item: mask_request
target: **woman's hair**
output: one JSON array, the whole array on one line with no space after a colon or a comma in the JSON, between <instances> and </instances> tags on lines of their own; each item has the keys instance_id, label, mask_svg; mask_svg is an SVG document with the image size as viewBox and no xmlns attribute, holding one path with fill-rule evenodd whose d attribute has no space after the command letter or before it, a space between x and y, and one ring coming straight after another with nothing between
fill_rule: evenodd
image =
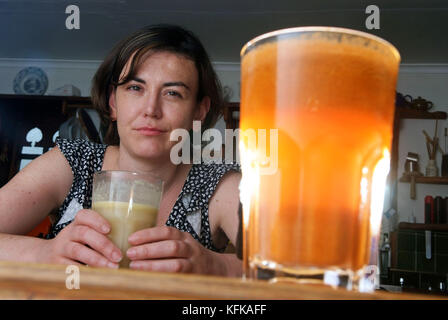
<instances>
[{"instance_id":1,"label":"woman's hair","mask_svg":"<svg viewBox=\"0 0 448 320\"><path fill-rule=\"evenodd\" d=\"M194 61L198 74L198 86L197 101L199 102L207 95L210 99L210 109L202 126L202 130L212 127L222 113L222 92L219 80L212 66L208 55L200 41L193 33L178 26L162 24L147 26L137 31L117 44L107 56L97 71L93 79L91 97L93 106L99 113L101 117L101 126L104 133L104 144L119 145L119 137L116 122L110 118L109 96L113 87L114 91L117 86L124 84L134 77L145 58L145 54L150 50L155 51L166 51L182 55ZM135 52L135 54L131 62L129 71L124 78L120 79L121 71Z\"/></svg>"}]
</instances>

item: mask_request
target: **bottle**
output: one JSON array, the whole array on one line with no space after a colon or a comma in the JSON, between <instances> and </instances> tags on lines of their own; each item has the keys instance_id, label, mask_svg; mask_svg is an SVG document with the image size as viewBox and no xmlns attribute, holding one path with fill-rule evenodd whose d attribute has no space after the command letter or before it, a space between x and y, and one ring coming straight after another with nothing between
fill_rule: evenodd
<instances>
[{"instance_id":1,"label":"bottle","mask_svg":"<svg viewBox=\"0 0 448 320\"><path fill-rule=\"evenodd\" d=\"M425 211L424 223L426 224L430 224L434 223L434 199L432 196L428 195L429 196L426 196L424 200L425 206Z\"/></svg>"},{"instance_id":2,"label":"bottle","mask_svg":"<svg viewBox=\"0 0 448 320\"><path fill-rule=\"evenodd\" d=\"M438 168L435 159L430 159L429 161L428 159L428 164L426 168L426 176L429 177L434 177L438 176Z\"/></svg>"},{"instance_id":3,"label":"bottle","mask_svg":"<svg viewBox=\"0 0 448 320\"><path fill-rule=\"evenodd\" d=\"M444 128L445 144L445 149L442 155L442 160L441 171L442 171L441 175L444 177L448 176L448 160L447 147L448 129L448 128Z\"/></svg>"},{"instance_id":4,"label":"bottle","mask_svg":"<svg viewBox=\"0 0 448 320\"><path fill-rule=\"evenodd\" d=\"M381 258L381 268L380 273L382 278L388 278L388 275L389 269L391 265L391 260L390 245L389 238L387 233L384 233L383 239L383 243L380 250Z\"/></svg>"},{"instance_id":5,"label":"bottle","mask_svg":"<svg viewBox=\"0 0 448 320\"><path fill-rule=\"evenodd\" d=\"M447 224L448 222L448 197L446 197L444 198L445 206L445 211L443 215L442 216L441 223L443 224Z\"/></svg>"},{"instance_id":6,"label":"bottle","mask_svg":"<svg viewBox=\"0 0 448 320\"><path fill-rule=\"evenodd\" d=\"M445 204L443 198L440 196L436 196L434 199L434 219L436 224L439 224L444 223L445 208Z\"/></svg>"}]
</instances>

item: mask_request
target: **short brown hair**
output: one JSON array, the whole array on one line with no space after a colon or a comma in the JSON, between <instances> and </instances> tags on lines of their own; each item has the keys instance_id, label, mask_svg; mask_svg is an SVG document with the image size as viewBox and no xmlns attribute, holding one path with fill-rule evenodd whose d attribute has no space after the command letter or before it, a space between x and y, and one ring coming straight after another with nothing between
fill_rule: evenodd
<instances>
[{"instance_id":1,"label":"short brown hair","mask_svg":"<svg viewBox=\"0 0 448 320\"><path fill-rule=\"evenodd\" d=\"M105 132L104 143L112 145L118 145L120 141L116 124L110 117L109 95L111 86L114 88L127 82L135 76L142 59L149 50L162 51L167 51L180 54L194 61L198 74L198 86L197 101L201 101L207 95L210 99L210 109L202 126L202 131L212 127L222 113L223 103L221 85L211 63L208 55L198 38L191 32L181 27L173 25L159 24L144 27L117 44L108 55L98 69L93 79L91 97L93 106L100 114L102 121L101 126ZM119 77L124 67L135 52L128 74L120 81Z\"/></svg>"}]
</instances>

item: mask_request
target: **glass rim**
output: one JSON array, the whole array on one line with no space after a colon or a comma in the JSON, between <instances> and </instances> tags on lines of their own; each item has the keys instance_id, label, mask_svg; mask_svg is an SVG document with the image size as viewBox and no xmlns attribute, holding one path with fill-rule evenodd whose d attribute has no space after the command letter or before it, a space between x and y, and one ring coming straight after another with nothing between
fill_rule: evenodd
<instances>
[{"instance_id":1,"label":"glass rim","mask_svg":"<svg viewBox=\"0 0 448 320\"><path fill-rule=\"evenodd\" d=\"M118 174L123 174L135 176L148 176L155 179L154 180L154 181L149 182L155 184L162 184L165 182L160 178L151 173L140 172L136 171L118 170L102 170L94 172L94 175L98 175L109 174L111 175L115 173Z\"/></svg>"},{"instance_id":2,"label":"glass rim","mask_svg":"<svg viewBox=\"0 0 448 320\"><path fill-rule=\"evenodd\" d=\"M248 50L250 48L259 42L263 40L285 34L304 32L322 32L339 33L358 36L359 37L367 38L373 41L375 41L389 48L398 61L402 60L400 54L398 50L393 44L386 40L378 36L365 32L357 30L347 28L326 26L303 26L301 27L294 27L281 29L265 33L258 36L248 41L243 47L240 52L240 57L244 56Z\"/></svg>"}]
</instances>

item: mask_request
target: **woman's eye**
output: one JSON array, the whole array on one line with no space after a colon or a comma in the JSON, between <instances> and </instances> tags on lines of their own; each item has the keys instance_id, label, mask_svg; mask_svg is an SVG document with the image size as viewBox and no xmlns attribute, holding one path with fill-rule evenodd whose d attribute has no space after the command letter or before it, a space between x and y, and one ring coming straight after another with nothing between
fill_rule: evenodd
<instances>
[{"instance_id":1,"label":"woman's eye","mask_svg":"<svg viewBox=\"0 0 448 320\"><path fill-rule=\"evenodd\" d=\"M131 85L127 87L127 90L136 91L142 90L141 89L139 86L135 85Z\"/></svg>"},{"instance_id":2,"label":"woman's eye","mask_svg":"<svg viewBox=\"0 0 448 320\"><path fill-rule=\"evenodd\" d=\"M168 90L167 95L172 96L173 96L177 97L182 98L182 96L179 92L175 91L169 91Z\"/></svg>"}]
</instances>

